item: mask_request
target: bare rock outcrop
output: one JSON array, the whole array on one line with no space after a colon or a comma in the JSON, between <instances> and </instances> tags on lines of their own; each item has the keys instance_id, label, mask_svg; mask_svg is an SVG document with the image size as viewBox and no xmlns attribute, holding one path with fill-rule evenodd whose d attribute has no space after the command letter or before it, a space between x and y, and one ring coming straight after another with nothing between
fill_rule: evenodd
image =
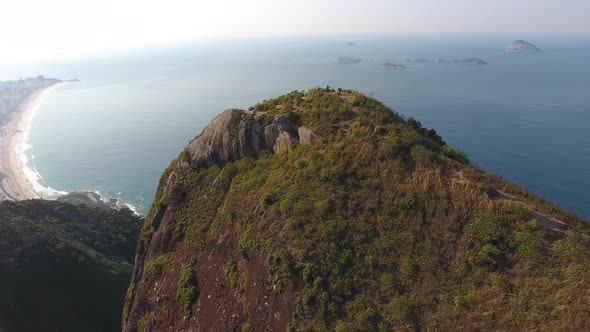
<instances>
[{"instance_id":1,"label":"bare rock outcrop","mask_svg":"<svg viewBox=\"0 0 590 332\"><path fill-rule=\"evenodd\" d=\"M311 128L301 127L294 133L295 126L284 116L280 115L275 117L273 123L263 127L259 117L252 117L244 111L239 109L228 109L214 118L209 125L205 127L201 134L191 141L187 149L190 156L189 160L191 168L209 167L216 164L220 165L246 157L256 157L264 150L270 150L279 153L289 151L294 143L298 141L302 144L313 145L323 144L321 138Z\"/></svg>"},{"instance_id":2,"label":"bare rock outcrop","mask_svg":"<svg viewBox=\"0 0 590 332\"><path fill-rule=\"evenodd\" d=\"M264 147L265 142L263 137L261 137L262 133L260 123L256 120L241 120L239 127L239 139L238 143L239 153L238 157L256 157Z\"/></svg>"},{"instance_id":3,"label":"bare rock outcrop","mask_svg":"<svg viewBox=\"0 0 590 332\"><path fill-rule=\"evenodd\" d=\"M275 120L278 125L280 130L283 131L287 131L291 129L292 128L292 124L290 123L286 117L282 116L277 116L275 119Z\"/></svg>"},{"instance_id":4,"label":"bare rock outcrop","mask_svg":"<svg viewBox=\"0 0 590 332\"><path fill-rule=\"evenodd\" d=\"M190 163L192 167L207 167L219 162L227 162L233 160L238 152L237 145L237 137L236 132L239 128L239 122L241 118L242 111L235 109L229 109L216 116L208 126L204 129L202 133L198 136L189 144L188 149L190 156Z\"/></svg>"},{"instance_id":5,"label":"bare rock outcrop","mask_svg":"<svg viewBox=\"0 0 590 332\"><path fill-rule=\"evenodd\" d=\"M255 157L264 149L268 146L271 147L275 144L267 145L266 140L267 136L260 123L257 119L247 118L243 110L235 109L229 109L216 116L208 126L203 130L201 134L191 141L188 147L188 151L190 156L190 164L193 168L206 167L216 164L221 164L239 159L245 157Z\"/></svg>"},{"instance_id":6,"label":"bare rock outcrop","mask_svg":"<svg viewBox=\"0 0 590 332\"><path fill-rule=\"evenodd\" d=\"M298 131L300 144L305 145L321 145L322 143L321 137L315 133L312 129L302 126L298 128Z\"/></svg>"},{"instance_id":7,"label":"bare rock outcrop","mask_svg":"<svg viewBox=\"0 0 590 332\"><path fill-rule=\"evenodd\" d=\"M267 147L274 147L274 145L280 133L280 129L278 125L276 124L272 124L270 125L265 127L264 129L265 143Z\"/></svg>"},{"instance_id":8,"label":"bare rock outcrop","mask_svg":"<svg viewBox=\"0 0 590 332\"><path fill-rule=\"evenodd\" d=\"M273 150L276 154L279 154L290 150L293 142L291 137L289 133L285 131L282 131L278 136L275 144Z\"/></svg>"}]
</instances>

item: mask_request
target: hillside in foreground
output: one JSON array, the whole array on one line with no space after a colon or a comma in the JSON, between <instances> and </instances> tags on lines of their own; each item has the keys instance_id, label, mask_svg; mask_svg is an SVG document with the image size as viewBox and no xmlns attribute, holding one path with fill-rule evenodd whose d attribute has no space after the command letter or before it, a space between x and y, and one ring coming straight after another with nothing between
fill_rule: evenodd
<instances>
[{"instance_id":1,"label":"hillside in foreground","mask_svg":"<svg viewBox=\"0 0 590 332\"><path fill-rule=\"evenodd\" d=\"M377 101L353 91L333 92L313 89L305 93L296 91L257 105L247 111L229 109L216 117L164 172L154 202L141 232L133 275L124 310L124 331L237 330L245 331L324 330L349 331L432 330L584 330L590 323L590 228L583 220L470 164L465 155L447 145L435 131L424 129L418 121L401 117Z\"/></svg>"},{"instance_id":2,"label":"hillside in foreground","mask_svg":"<svg viewBox=\"0 0 590 332\"><path fill-rule=\"evenodd\" d=\"M36 200L17 202L0 202L0 331L12 332L25 331L67 332L91 331L102 332L119 330L124 297L131 275L134 254L141 221L128 210L121 211L77 206L61 202Z\"/></svg>"}]
</instances>

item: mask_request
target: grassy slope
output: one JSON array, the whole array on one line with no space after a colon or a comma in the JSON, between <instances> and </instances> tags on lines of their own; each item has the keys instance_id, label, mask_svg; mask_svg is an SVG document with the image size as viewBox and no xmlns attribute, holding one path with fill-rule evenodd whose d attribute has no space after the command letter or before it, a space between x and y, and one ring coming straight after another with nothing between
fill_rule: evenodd
<instances>
[{"instance_id":1,"label":"grassy slope","mask_svg":"<svg viewBox=\"0 0 590 332\"><path fill-rule=\"evenodd\" d=\"M268 252L268 266L278 288L288 279L303 279L305 284L296 301L291 327L304 330L385 330L389 329L458 330L479 328L483 330L510 329L580 330L590 325L590 230L583 221L545 201L470 165L462 154L445 145L436 132L423 129L417 121L400 117L376 101L349 90L341 96L318 89L304 93L294 93L256 105L256 111L268 111L262 122L271 123L273 114L288 111L290 122L314 128L326 144L320 147L296 145L292 151L277 156L266 152L257 159L244 159L218 167L194 171L179 178L165 192L163 184L178 163L174 162L164 174L152 211L146 219L139 251L146 250L154 230L150 223L158 208L174 201L180 203L175 222L175 232L183 239L180 245L197 251L216 243L220 223L233 227L239 236L238 251L244 261L254 251ZM570 224L566 233L546 230L533 218L538 212ZM240 272L229 262L228 278L239 278ZM515 197L517 201L502 199L498 189ZM218 188L212 186L214 179L221 179L223 186ZM184 152L178 160L187 158Z\"/></svg>"},{"instance_id":2,"label":"grassy slope","mask_svg":"<svg viewBox=\"0 0 590 332\"><path fill-rule=\"evenodd\" d=\"M128 212L80 207L64 203L38 200L0 203L0 331L3 327L8 331L116 331L120 329L121 309L126 288L129 282L140 224L139 219Z\"/></svg>"}]
</instances>

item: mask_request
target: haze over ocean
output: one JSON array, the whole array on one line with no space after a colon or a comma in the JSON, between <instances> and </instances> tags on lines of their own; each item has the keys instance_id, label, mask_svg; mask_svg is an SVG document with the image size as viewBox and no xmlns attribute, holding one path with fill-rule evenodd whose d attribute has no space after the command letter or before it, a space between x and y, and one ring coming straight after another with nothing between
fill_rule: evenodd
<instances>
[{"instance_id":1,"label":"haze over ocean","mask_svg":"<svg viewBox=\"0 0 590 332\"><path fill-rule=\"evenodd\" d=\"M42 65L2 68L2 80L40 74L64 79L78 78L82 81L58 87L43 101L33 121L29 141L29 160L42 177L46 186L65 191L93 190L136 206L141 213L147 212L162 171L215 115L228 108L246 108L260 101L291 91L320 86L351 88L372 95L403 114L417 118L424 126L434 128L450 144L466 152L474 163L585 217L590 218L590 137L590 65L590 39L582 37L554 36L475 36L467 37L429 36L381 36L368 37L264 39L234 39L159 50L155 49L107 58L82 59L64 64L54 63ZM478 57L488 62L487 66L406 63L406 58L461 59ZM527 39L545 50L540 54L503 54L504 46L516 39ZM363 59L359 64L343 65L335 63L339 55ZM407 70L392 70L379 67L384 61L407 65ZM346 46L349 41L357 42L357 46Z\"/></svg>"}]
</instances>

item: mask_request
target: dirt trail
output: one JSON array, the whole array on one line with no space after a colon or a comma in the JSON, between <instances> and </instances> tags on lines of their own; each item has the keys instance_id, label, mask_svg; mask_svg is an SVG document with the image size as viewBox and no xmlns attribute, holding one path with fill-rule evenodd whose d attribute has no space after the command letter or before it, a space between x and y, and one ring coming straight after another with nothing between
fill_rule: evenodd
<instances>
[{"instance_id":1,"label":"dirt trail","mask_svg":"<svg viewBox=\"0 0 590 332\"><path fill-rule=\"evenodd\" d=\"M545 212L534 209L532 205L525 201L513 195L500 190L496 188L497 195L494 199L507 201L512 202L519 202L525 204L532 209L533 218L536 219L543 228L559 232L565 232L570 226L562 220L556 218Z\"/></svg>"},{"instance_id":2,"label":"dirt trail","mask_svg":"<svg viewBox=\"0 0 590 332\"><path fill-rule=\"evenodd\" d=\"M518 202L524 204L531 209L533 218L539 222L540 226L546 229L564 233L570 226L570 225L546 212L541 211L525 200L499 189L495 188L495 192L491 198L496 200L513 203ZM471 182L470 181L461 170L455 173L451 180L452 183L466 185Z\"/></svg>"}]
</instances>

